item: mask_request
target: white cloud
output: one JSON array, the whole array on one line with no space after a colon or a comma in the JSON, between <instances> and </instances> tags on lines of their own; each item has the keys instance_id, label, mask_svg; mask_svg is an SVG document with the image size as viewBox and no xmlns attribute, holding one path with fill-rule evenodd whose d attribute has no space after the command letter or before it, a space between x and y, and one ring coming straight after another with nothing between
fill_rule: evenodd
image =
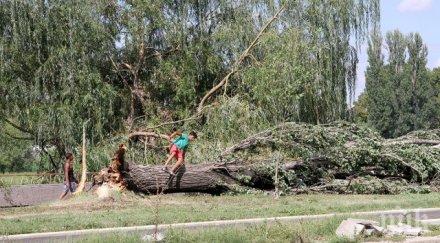
<instances>
[{"instance_id":1,"label":"white cloud","mask_svg":"<svg viewBox=\"0 0 440 243\"><path fill-rule=\"evenodd\" d=\"M432 0L403 0L399 3L398 8L398 10L401 12L413 12L422 11L430 8L432 3Z\"/></svg>"}]
</instances>

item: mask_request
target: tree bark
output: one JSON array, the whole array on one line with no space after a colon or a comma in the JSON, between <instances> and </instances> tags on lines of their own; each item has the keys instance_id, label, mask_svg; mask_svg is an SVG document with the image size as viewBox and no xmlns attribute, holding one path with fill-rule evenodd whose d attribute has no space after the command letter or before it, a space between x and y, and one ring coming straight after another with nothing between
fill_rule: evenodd
<instances>
[{"instance_id":1,"label":"tree bark","mask_svg":"<svg viewBox=\"0 0 440 243\"><path fill-rule=\"evenodd\" d=\"M235 163L221 164L213 164L185 165L180 168L176 174L176 176L172 176L163 170L164 166L146 166L138 165L132 162L128 162L121 174L129 190L150 194L154 194L158 192L168 193L181 192L199 192L213 194L219 194L230 190L235 186L249 186L260 189L274 189L274 183L272 178L266 177L257 172L257 166L251 165L239 165Z\"/></svg>"},{"instance_id":2,"label":"tree bark","mask_svg":"<svg viewBox=\"0 0 440 243\"><path fill-rule=\"evenodd\" d=\"M84 191L85 186L87 177L87 170L86 151L86 125L88 121L87 121L83 124L82 143L82 161L81 165L82 169L81 178L80 182L74 194L78 194Z\"/></svg>"}]
</instances>

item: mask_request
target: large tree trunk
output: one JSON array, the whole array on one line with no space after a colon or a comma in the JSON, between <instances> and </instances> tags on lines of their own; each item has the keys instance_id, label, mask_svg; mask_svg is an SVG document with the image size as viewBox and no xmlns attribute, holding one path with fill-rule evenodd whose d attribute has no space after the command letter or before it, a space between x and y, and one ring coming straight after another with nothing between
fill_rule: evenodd
<instances>
[{"instance_id":1,"label":"large tree trunk","mask_svg":"<svg viewBox=\"0 0 440 243\"><path fill-rule=\"evenodd\" d=\"M155 194L159 192L169 193L176 192L200 192L214 194L219 194L228 191L234 186L251 186L255 188L266 189L273 188L273 182L271 178L265 178L254 171L254 166L250 165L224 164L210 164L190 165L182 166L178 171L174 177L163 170L164 166L143 166L127 161L127 165L121 173L128 189L135 191L151 194Z\"/></svg>"}]
</instances>

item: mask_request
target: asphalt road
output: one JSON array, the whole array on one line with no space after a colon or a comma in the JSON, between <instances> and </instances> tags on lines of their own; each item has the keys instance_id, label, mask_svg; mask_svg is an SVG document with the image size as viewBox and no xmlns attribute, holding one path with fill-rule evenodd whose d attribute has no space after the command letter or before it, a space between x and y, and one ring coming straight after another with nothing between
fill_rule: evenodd
<instances>
[{"instance_id":1,"label":"asphalt road","mask_svg":"<svg viewBox=\"0 0 440 243\"><path fill-rule=\"evenodd\" d=\"M59 197L63 191L63 184L62 183L58 184L37 184L27 185L13 186L6 188L0 188L0 207L15 207L36 205L47 202L56 201ZM86 189L88 189L90 185L88 182L86 185Z\"/></svg>"},{"instance_id":2,"label":"asphalt road","mask_svg":"<svg viewBox=\"0 0 440 243\"><path fill-rule=\"evenodd\" d=\"M14 186L6 188L0 188L0 207L15 207L22 206L37 205L46 202L57 200L62 192L63 188L63 184L36 184L32 185L28 185Z\"/></svg>"}]
</instances>

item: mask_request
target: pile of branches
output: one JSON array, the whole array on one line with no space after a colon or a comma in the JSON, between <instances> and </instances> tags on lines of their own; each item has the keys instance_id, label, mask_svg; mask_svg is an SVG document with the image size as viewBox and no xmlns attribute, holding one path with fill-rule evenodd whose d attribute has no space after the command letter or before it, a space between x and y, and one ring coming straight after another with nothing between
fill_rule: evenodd
<instances>
[{"instance_id":1,"label":"pile of branches","mask_svg":"<svg viewBox=\"0 0 440 243\"><path fill-rule=\"evenodd\" d=\"M366 127L348 123L338 123L322 125L316 125L292 123L285 123L252 136L225 150L220 157L224 160L233 159L238 159L254 164L260 164L262 168L266 168L266 172L274 174L274 154L282 160L285 165L277 171L281 177L281 184L287 192L304 193L316 191L320 192L343 193L374 193L391 194L405 192L425 192L437 189L440 183L440 129L427 131L416 131L395 139L384 139L377 133Z\"/></svg>"}]
</instances>

